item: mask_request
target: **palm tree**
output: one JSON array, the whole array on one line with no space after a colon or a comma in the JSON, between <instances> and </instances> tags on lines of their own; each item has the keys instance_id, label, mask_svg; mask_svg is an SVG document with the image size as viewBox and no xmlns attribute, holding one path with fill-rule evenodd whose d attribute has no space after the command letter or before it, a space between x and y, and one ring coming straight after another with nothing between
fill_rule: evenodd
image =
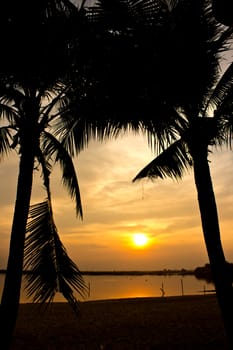
<instances>
[{"instance_id":1,"label":"palm tree","mask_svg":"<svg viewBox=\"0 0 233 350\"><path fill-rule=\"evenodd\" d=\"M80 48L85 46L87 33L92 37L93 31L77 36L77 30L85 21L83 8L86 1L82 1L78 10L67 0L36 1L32 4L25 0L18 5L18 2L13 2L3 10L1 25L8 34L7 39L2 41L7 55L1 55L0 114L7 124L0 128L0 150L1 156L14 149L18 152L20 158L16 200L11 235L7 272L1 302L0 317L3 336L2 344L7 349L16 322L19 302L24 254L25 248L25 262L33 271L28 280L29 294L35 293L34 299L44 302L52 299L56 288L61 289L76 311L76 301L73 296L71 286L81 293L85 290L79 271L68 257L58 237L53 215L49 185L50 161L60 162L63 173L63 181L71 196L76 202L76 213L82 218L82 210L78 184L71 158L78 151L87 145L90 136L95 136L96 129L100 138L109 126L109 119L96 123L86 117L91 113L87 107L93 92L86 60L92 58L91 65L93 66L93 52L81 53ZM48 198L45 202L37 204L30 208L31 191L33 183L33 171L36 162L41 166ZM73 121L75 122L75 138L72 132L66 137ZM32 42L28 29L35 34ZM44 263L47 268L51 273L45 274ZM75 105L71 105L70 100L72 100L75 95ZM25 244L25 233L29 233ZM80 117L73 116L78 111ZM19 57L15 60L17 52Z\"/></svg>"},{"instance_id":2,"label":"palm tree","mask_svg":"<svg viewBox=\"0 0 233 350\"><path fill-rule=\"evenodd\" d=\"M50 166L52 161L61 165L63 183L76 205L76 214L82 219L82 209L78 182L71 156L67 151L55 131L60 115L69 108L69 101L65 94L71 88L70 77L73 57L71 53L74 43L74 35L77 35L77 27L81 23L82 13L82 7L79 12L76 7L68 1L37 1L32 4L27 1L21 2L19 7L14 1L15 7L6 8L3 17L8 40L3 40L3 46L6 50L6 55L1 55L0 96L0 117L3 123L0 129L0 152L1 158L12 150L16 151L20 157L16 199L10 241L9 254L5 282L2 295L0 313L1 330L2 334L1 343L5 350L9 348L11 336L14 329L18 311L23 267L24 252L26 248L26 263L32 265L37 261L29 258L30 250L36 245L36 224L41 225L40 218L47 218L47 237L44 237L44 244L53 241L51 253L55 261L55 274L48 277L57 278L52 288L59 288L74 307L76 302L70 286L82 293L86 290L79 270L68 257L59 239L53 217L49 187L46 185L48 196L47 202L30 209L31 192L33 183L33 172L36 166L41 165L44 179L49 179ZM45 294L45 289L41 287L36 298L45 301L51 299L54 293L54 289L50 289L50 293ZM30 234L25 248L25 236L27 229ZM32 42L29 29L35 34ZM37 284L43 284L42 278ZM76 31L74 34L74 22L76 26ZM18 60L14 59L18 53ZM28 216L30 221L27 226Z\"/></svg>"},{"instance_id":3,"label":"palm tree","mask_svg":"<svg viewBox=\"0 0 233 350\"><path fill-rule=\"evenodd\" d=\"M232 89L232 68L228 69L225 75L219 81L219 59L232 38L232 30L222 26L213 16L212 2L208 0L171 1L155 2L147 0L115 1L98 0L98 6L90 10L89 16L98 30L101 28L96 53L94 80L90 90L98 93L89 94L93 97L90 111L95 114L108 116L109 122L103 130L102 136L117 135L119 130L131 128L137 131L141 128L147 131L150 143L158 151L163 151L156 160L137 176L135 180L145 176L159 176L182 177L184 170L193 166L203 227L203 232L216 286L217 294L229 342L233 346L231 331L233 324L233 303L231 282L221 242L217 211L208 162L209 146L217 142L223 142L225 135L222 130L233 126L221 117L220 109L228 98ZM68 137L75 132L75 123L70 119L72 127L63 140L73 149ZM215 112L214 118L209 114L214 108ZM152 143L154 137L156 143Z\"/></svg>"},{"instance_id":4,"label":"palm tree","mask_svg":"<svg viewBox=\"0 0 233 350\"><path fill-rule=\"evenodd\" d=\"M232 63L222 76L219 64L222 52L228 49L229 42L232 38L232 29L224 27L214 20L210 1L195 2L190 1L187 7L181 4L185 10L185 16L178 21L174 30L172 38L174 45L170 41L171 51L176 48L175 67L172 60L174 56L170 55L171 65L164 83L169 86L165 102L172 105L180 117L184 118L185 122L177 131L176 139L170 142L164 141L156 158L136 175L133 181L146 177L153 178L181 178L187 169L193 168L204 237L218 300L221 311L230 348L233 349L233 339L232 335L233 323L233 298L232 279L225 258L221 240L217 209L211 177L208 158L210 151L210 147L226 142L230 143L230 139L232 135L232 117L229 113L232 109L233 69ZM198 35L198 42L191 34Z\"/></svg>"},{"instance_id":5,"label":"palm tree","mask_svg":"<svg viewBox=\"0 0 233 350\"><path fill-rule=\"evenodd\" d=\"M58 237L53 215L49 184L50 158L60 163L63 171L63 181L71 195L76 200L76 213L82 218L82 209L77 180L70 157L87 145L90 136L97 136L101 138L111 132L109 116L103 120L99 117L101 110L89 117L92 110L86 107L91 105L93 94L100 87L92 83L96 81L89 73L88 63L93 67L93 53L86 50L80 51L80 47L85 48L87 36L96 39L92 31L85 33L84 37L80 34L77 39L77 31L85 20L83 16L84 1L82 1L78 11L69 1L37 1L31 6L26 0L10 12L11 7L5 9L2 22L9 33L8 39L3 43L8 56L1 56L0 115L8 122L0 130L0 152L2 157L11 150L16 150L20 156L18 183L7 270L1 305L1 327L4 337L2 342L7 350L16 321L19 301L25 247L25 262L34 272L29 278L28 286L29 294L35 293L35 300L45 301L52 299L56 288L60 288L76 310L76 303L68 284L82 292L84 287L78 270L68 258ZM47 200L30 208L30 202L35 160L41 166L48 196ZM53 273L44 275L43 263L52 263L50 269ZM28 33L28 28L36 34L32 43ZM18 61L12 59L17 51L21 54ZM50 253L50 259L44 260L49 254L44 254L47 249ZM25 233L29 233L25 244ZM67 265L70 269L64 270ZM68 283L64 282L69 277ZM105 99L101 106L105 105Z\"/></svg>"},{"instance_id":6,"label":"palm tree","mask_svg":"<svg viewBox=\"0 0 233 350\"><path fill-rule=\"evenodd\" d=\"M25 235L28 216L32 212L29 210L33 177L33 170L41 164L43 165L43 173L49 175L51 165L48 169L42 164L46 161L49 165L53 158L54 163L60 163L62 172L62 180L70 195L75 200L76 206L76 212L78 216L82 217L82 208L78 182L73 163L71 157L62 144L53 134L54 130L53 123L59 116L61 112L54 111L61 104L64 109L64 87L57 87L57 91L54 86L53 92L57 92L57 96L52 96L52 101L45 105L44 99L48 91L35 91L33 96L33 90L26 91L15 88L11 88L11 99L9 90L5 99L2 95L1 102L1 116L5 110L5 116L9 124L1 127L0 131L1 137L1 154L7 153L14 148L20 157L18 181L15 207L12 228L9 254L7 270L1 303L1 317L3 333L9 335L13 330L16 319L20 293L24 253ZM52 234L56 239L57 245L62 253L61 244L58 238L53 218L51 206L51 197L49 192L48 200L37 207L36 213L39 215L39 208L42 208L44 212L43 216L47 215L47 230L41 226L40 222L37 217L29 227L30 231L32 230L30 239L35 238L32 233L37 229L37 235L39 229L43 229L44 239L50 242ZM78 279L72 284L82 293L84 290L84 282L82 282L81 274L70 260L70 264L66 264L68 276L66 277L72 281L75 275ZM30 264L33 252L32 245L26 244L26 250L27 252L26 257ZM60 267L56 272L59 279L64 273ZM44 301L50 297L48 293ZM34 249L37 248L35 241L34 242ZM60 258L65 256L60 254ZM53 279L53 274L49 276ZM37 160L38 165L34 164ZM67 291L65 296L68 297Z\"/></svg>"}]
</instances>

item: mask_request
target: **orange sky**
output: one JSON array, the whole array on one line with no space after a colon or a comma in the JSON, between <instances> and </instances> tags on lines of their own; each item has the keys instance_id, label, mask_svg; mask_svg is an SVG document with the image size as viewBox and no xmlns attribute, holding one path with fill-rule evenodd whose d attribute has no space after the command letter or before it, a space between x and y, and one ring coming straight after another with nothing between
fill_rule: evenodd
<instances>
[{"instance_id":1,"label":"orange sky","mask_svg":"<svg viewBox=\"0 0 233 350\"><path fill-rule=\"evenodd\" d=\"M55 218L60 236L68 252L81 270L154 270L168 268L192 268L205 264L208 260L203 238L197 201L192 172L178 183L168 179L153 182L146 180L136 183L132 183L132 179L143 166L153 159L153 155L147 144L146 137L131 135L103 143L92 142L88 149L82 152L75 162L80 185L84 214L83 222L75 217L74 204L63 189L61 185L59 168L54 170L52 177L52 188ZM217 151L211 157L211 167L218 208L224 248L227 260L233 262L233 190L232 181L233 159L231 151ZM0 200L1 212L0 225L1 233L0 256L0 268L5 268L15 194L17 171L17 159L14 155L1 162L0 173ZM45 198L39 172L36 172L32 204ZM132 235L139 232L147 234L150 242L145 249L138 249L132 243Z\"/></svg>"}]
</instances>

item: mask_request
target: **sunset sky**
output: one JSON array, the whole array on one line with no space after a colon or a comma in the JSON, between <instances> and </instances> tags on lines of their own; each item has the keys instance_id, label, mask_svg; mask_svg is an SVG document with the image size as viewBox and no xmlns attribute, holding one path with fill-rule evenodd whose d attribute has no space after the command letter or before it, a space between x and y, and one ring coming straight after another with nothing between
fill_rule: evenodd
<instances>
[{"instance_id":1,"label":"sunset sky","mask_svg":"<svg viewBox=\"0 0 233 350\"><path fill-rule=\"evenodd\" d=\"M83 220L76 218L74 204L62 186L60 168L55 168L52 174L52 186L53 204L56 224L62 241L71 257L81 270L150 270L184 268L190 269L207 263L208 259L203 237L196 193L192 171L184 177L182 181L176 182L170 179L153 181L146 179L132 184L132 180L138 172L154 158L145 136L130 133L115 140L102 143L92 141L87 150L83 151L75 161L80 188L84 214ZM226 257L229 262L233 262L233 155L231 150L214 150L210 157L210 165L219 214L222 241ZM6 267L18 171L18 157L13 153L0 164L0 269ZM32 204L42 201L45 197L39 172L35 170L35 176L32 200ZM136 233L144 233L147 237L147 243L143 248L134 244L132 238Z\"/></svg>"},{"instance_id":2,"label":"sunset sky","mask_svg":"<svg viewBox=\"0 0 233 350\"><path fill-rule=\"evenodd\" d=\"M195 186L193 179L193 173L187 174L182 181L176 182L171 179L152 181L146 179L132 184L133 178L141 168L154 158L152 152L147 145L147 140L145 136L130 134L105 143L92 142L88 149L82 152L75 162L80 186L84 213L83 222L75 216L74 204L64 190L61 184L60 169L55 169L52 175L52 188L55 218L60 236L69 254L81 270L154 270L168 268L194 268L208 262L201 226ZM212 153L210 163L219 213L223 244L227 260L233 262L233 192L232 179L233 161L232 152L220 150ZM0 257L0 268L5 268L12 217L18 168L17 158L13 154L0 165L0 196L1 216L0 220L1 234ZM45 197L39 171L35 173L35 182L32 203L41 202ZM145 233L148 238L148 243L144 248L136 246L131 239L134 233Z\"/></svg>"}]
</instances>

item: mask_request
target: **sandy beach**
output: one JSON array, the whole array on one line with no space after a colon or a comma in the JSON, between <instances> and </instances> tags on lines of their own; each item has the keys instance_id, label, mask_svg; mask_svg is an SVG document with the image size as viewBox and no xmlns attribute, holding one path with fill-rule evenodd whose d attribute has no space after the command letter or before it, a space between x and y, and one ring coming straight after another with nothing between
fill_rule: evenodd
<instances>
[{"instance_id":1,"label":"sandy beach","mask_svg":"<svg viewBox=\"0 0 233 350\"><path fill-rule=\"evenodd\" d=\"M222 350L227 349L222 321L216 299L214 295L194 296L151 298L122 299L110 300L81 302L80 314L77 318L67 303L53 303L46 312L41 312L37 304L21 304L17 325L12 344L11 350L98 350L201 350Z\"/></svg>"}]
</instances>

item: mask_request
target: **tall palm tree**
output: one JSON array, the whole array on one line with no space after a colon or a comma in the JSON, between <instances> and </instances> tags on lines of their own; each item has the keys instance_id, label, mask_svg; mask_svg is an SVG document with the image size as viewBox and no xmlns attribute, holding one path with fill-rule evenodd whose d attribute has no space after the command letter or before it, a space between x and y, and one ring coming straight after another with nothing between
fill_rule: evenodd
<instances>
[{"instance_id":1,"label":"tall palm tree","mask_svg":"<svg viewBox=\"0 0 233 350\"><path fill-rule=\"evenodd\" d=\"M145 176L162 176L181 177L184 170L193 166L203 227L203 232L216 286L217 294L229 342L233 348L231 331L233 324L233 303L231 282L222 247L215 199L209 169L208 160L209 146L217 142L223 142L225 136L221 131L232 125L216 115L211 118L211 108L218 112L232 89L232 69L229 69L219 82L219 60L222 52L226 50L230 40L232 40L232 30L225 27L215 20L211 0L166 1L128 0L111 1L99 0L98 6L91 10L89 14L94 23L100 19L102 29L96 52L96 78L90 89L96 92L95 87L99 85L99 93L93 95L91 106L95 106L95 113L109 116L109 129L104 128L103 135L131 127L135 130L141 128L147 131L150 144L155 137L155 151L163 151L154 163L137 176L135 180ZM66 133L67 142L70 146L69 137L70 133Z\"/></svg>"},{"instance_id":2,"label":"tall palm tree","mask_svg":"<svg viewBox=\"0 0 233 350\"><path fill-rule=\"evenodd\" d=\"M7 91L6 97L1 96L1 116L5 116L9 124L6 124L0 128L1 142L1 156L15 148L20 157L17 190L11 236L7 270L1 303L1 325L5 335L12 332L16 319L20 293L24 253L24 249L26 228L30 205L31 191L33 183L33 170L41 164L43 159L47 159L48 165L53 159L54 163L60 163L62 172L62 180L70 195L75 200L76 206L76 212L79 217L82 217L82 208L78 182L73 163L71 157L62 144L54 135L53 122L58 118L60 112L56 112L60 105L64 109L64 87L57 86L57 91L54 86L53 93L57 92L57 96L53 95L51 103L44 104L44 99L48 91L40 91L24 90L16 88L12 88L11 94ZM43 231L45 235L44 239L51 242L51 234L56 238L57 245L61 247L56 231L51 208L51 198L49 194L46 204L38 206L36 212L38 213L40 207L47 212L48 228L52 229L49 237L49 229ZM67 270L70 274L70 281L76 275L79 279L72 284L81 291L80 292L84 291L84 284L78 269L73 268L71 263L67 264ZM38 225L37 231L42 228L40 223L36 218L33 223L28 227L33 227L31 238L35 229L35 221ZM27 244L27 256L29 256L29 249L33 246ZM64 275L61 268L55 272ZM47 169L48 173L48 178L50 169ZM44 173L46 168L42 168Z\"/></svg>"},{"instance_id":3,"label":"tall palm tree","mask_svg":"<svg viewBox=\"0 0 233 350\"><path fill-rule=\"evenodd\" d=\"M203 231L206 247L210 263L218 300L221 311L230 348L233 349L233 300L232 277L227 265L221 240L217 209L210 171L208 158L211 146L229 142L232 135L232 117L228 115L232 107L233 75L233 63L229 66L225 73L221 75L220 64L221 53L227 50L232 36L232 30L221 25L214 19L210 0L197 2L191 0L187 6L182 5L185 10L184 15L176 24L178 28L174 28L173 45L170 41L172 51L176 48L176 54L170 55L171 65L165 83L168 87L165 103L172 104L178 115L186 121L177 131L176 139L169 142L164 142L156 158L136 175L133 181L146 177L153 178L181 178L187 169L193 168ZM194 32L198 40L191 36ZM175 57L175 66L173 61Z\"/></svg>"},{"instance_id":4,"label":"tall palm tree","mask_svg":"<svg viewBox=\"0 0 233 350\"><path fill-rule=\"evenodd\" d=\"M1 158L11 150L15 150L20 157L16 199L10 241L7 269L1 302L0 313L1 343L4 348L8 350L12 333L14 329L18 311L23 266L25 238L29 213L34 218L28 229L31 233L31 240L35 229L35 223L40 224L40 220L35 215L42 215L39 208L47 211L47 223L50 223L50 230L46 239L51 241L52 235L54 241L52 254L57 260L56 266L62 261L67 270L56 269L57 279L61 288L70 302L75 306L75 300L69 287L69 282L82 293L85 287L78 268L69 259L58 237L52 214L50 194L46 203L31 211L30 206L31 193L33 182L33 173L36 163L43 165L44 177L46 168L43 163L49 164L52 160L61 165L63 182L71 197L75 201L77 216L82 217L82 209L78 182L70 154L66 150L56 134L54 129L60 115L68 108L69 102L65 94L71 88L70 73L73 68L73 57L71 53L74 45L74 35L77 35L77 28L82 20L82 7L78 10L73 4L66 0L36 1L32 3L26 0L21 2L12 1L2 12L4 28L7 34L7 40L3 39L3 47L7 55L1 55L0 80L0 117L3 123L0 129L0 152ZM28 242L26 246L27 258L32 247ZM40 296L43 301L50 299L51 295ZM33 41L30 33L34 33ZM42 294L46 291L41 289Z\"/></svg>"},{"instance_id":5,"label":"tall palm tree","mask_svg":"<svg viewBox=\"0 0 233 350\"><path fill-rule=\"evenodd\" d=\"M32 4L25 0L18 7L17 2L12 1L11 6L4 9L3 18L4 30L8 31L8 40L3 42L7 56L1 56L1 80L0 91L1 101L0 112L1 118L5 117L8 123L1 128L0 150L2 156L13 148L19 153L20 157L18 183L7 270L1 305L1 326L4 336L2 343L7 348L16 321L19 301L23 262L23 251L25 244L25 232L30 232L26 242L26 267L32 264L37 278L39 268L40 276L40 282L34 279L34 275L30 275L28 287L30 292L36 292L35 299L45 301L53 296L54 288L39 288L38 294L35 289L45 281L48 276L43 275L42 258L47 248L51 253L50 263L55 256L56 264L51 266L52 272L61 273L62 263L70 266L69 275L71 280L79 275L79 271L74 267L66 256L59 241L53 217L49 187L47 184L48 198L46 202L37 204L30 209L30 200L35 160L42 166L45 179L46 167L43 157L49 162L50 157L54 157L54 161L61 163L63 170L63 182L67 186L72 198L76 200L76 213L82 216L81 202L76 178L70 156L87 145L90 136L95 136L102 137L109 132L109 117L105 118L97 123L87 118L92 111L89 108L91 100L99 85L92 84L93 77L89 75L89 68L85 58L92 59L90 64L93 68L93 53L85 49L83 54L80 50L80 46L85 47L87 33L92 37L93 31L80 35L77 39L77 30L83 23L83 8L85 1L82 1L78 11L69 1L63 0L37 1ZM51 273L50 277L55 288L63 283L63 290L73 306L76 306L70 290L62 277L67 271L63 270L61 280L53 277L57 274ZM72 285L82 292L83 284L74 279ZM40 237L36 224L48 235ZM29 29L35 33L33 42L28 34ZM75 133L72 133L71 124L75 122ZM20 54L18 61L14 59L16 53ZM74 115L77 111L84 119ZM75 95L74 105L69 104ZM59 135L63 138L64 142L59 142ZM97 109L98 118L102 111ZM63 257L62 262L58 259L58 255ZM36 250L38 243L40 256ZM30 220L27 227L28 214ZM51 294L46 294L49 289ZM74 61L74 52L76 57Z\"/></svg>"}]
</instances>

